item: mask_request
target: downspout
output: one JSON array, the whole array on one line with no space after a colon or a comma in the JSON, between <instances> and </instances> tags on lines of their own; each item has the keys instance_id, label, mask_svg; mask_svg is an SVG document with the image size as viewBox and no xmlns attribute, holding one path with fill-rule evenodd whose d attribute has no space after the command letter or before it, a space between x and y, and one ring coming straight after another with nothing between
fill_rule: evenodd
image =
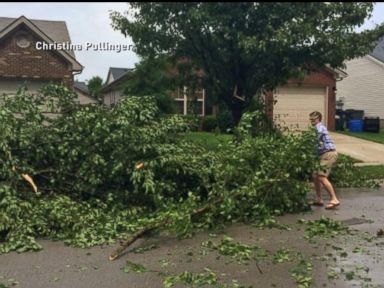
<instances>
[{"instance_id":1,"label":"downspout","mask_svg":"<svg viewBox=\"0 0 384 288\"><path fill-rule=\"evenodd\" d=\"M82 70L76 70L78 71L74 70L72 72L73 77L73 81L75 81L74 76L78 75L82 73Z\"/></svg>"}]
</instances>

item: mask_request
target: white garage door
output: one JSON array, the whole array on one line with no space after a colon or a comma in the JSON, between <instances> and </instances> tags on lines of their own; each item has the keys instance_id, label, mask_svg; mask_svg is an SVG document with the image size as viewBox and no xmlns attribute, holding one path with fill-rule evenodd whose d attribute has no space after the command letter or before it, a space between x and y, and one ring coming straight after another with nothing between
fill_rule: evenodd
<instances>
[{"instance_id":1,"label":"white garage door","mask_svg":"<svg viewBox=\"0 0 384 288\"><path fill-rule=\"evenodd\" d=\"M277 102L274 106L274 117L276 122L284 126L288 126L292 130L306 130L309 125L309 114L314 110L321 112L323 116L323 122L326 126L327 113L326 106L326 89L323 87L284 87L276 89L274 96L274 98Z\"/></svg>"}]
</instances>

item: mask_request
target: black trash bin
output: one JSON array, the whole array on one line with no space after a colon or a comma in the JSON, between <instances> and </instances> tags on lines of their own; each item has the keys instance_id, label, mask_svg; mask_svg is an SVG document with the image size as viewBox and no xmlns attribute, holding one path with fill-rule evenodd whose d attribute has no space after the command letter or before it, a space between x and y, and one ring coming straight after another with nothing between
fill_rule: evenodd
<instances>
[{"instance_id":1,"label":"black trash bin","mask_svg":"<svg viewBox=\"0 0 384 288\"><path fill-rule=\"evenodd\" d=\"M336 109L335 122L335 129L338 131L344 131L345 129L345 118L346 116L343 110L341 109Z\"/></svg>"},{"instance_id":2,"label":"black trash bin","mask_svg":"<svg viewBox=\"0 0 384 288\"><path fill-rule=\"evenodd\" d=\"M364 117L363 130L366 132L370 132L379 133L380 129L380 118L378 117Z\"/></svg>"},{"instance_id":3,"label":"black trash bin","mask_svg":"<svg viewBox=\"0 0 384 288\"><path fill-rule=\"evenodd\" d=\"M348 109L344 111L345 115L346 115L347 121L352 120L363 120L364 116L364 110L363 110Z\"/></svg>"}]
</instances>

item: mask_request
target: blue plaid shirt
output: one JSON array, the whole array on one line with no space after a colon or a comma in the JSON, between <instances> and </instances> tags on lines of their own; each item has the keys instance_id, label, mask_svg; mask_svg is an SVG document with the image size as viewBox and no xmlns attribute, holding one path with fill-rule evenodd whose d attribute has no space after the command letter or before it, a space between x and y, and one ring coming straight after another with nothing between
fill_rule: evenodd
<instances>
[{"instance_id":1,"label":"blue plaid shirt","mask_svg":"<svg viewBox=\"0 0 384 288\"><path fill-rule=\"evenodd\" d=\"M321 122L320 122L315 125L318 135L318 140L319 140L317 149L318 151L319 156L320 155L330 150L335 150L335 145L334 145L332 140L331 139L327 129Z\"/></svg>"}]
</instances>

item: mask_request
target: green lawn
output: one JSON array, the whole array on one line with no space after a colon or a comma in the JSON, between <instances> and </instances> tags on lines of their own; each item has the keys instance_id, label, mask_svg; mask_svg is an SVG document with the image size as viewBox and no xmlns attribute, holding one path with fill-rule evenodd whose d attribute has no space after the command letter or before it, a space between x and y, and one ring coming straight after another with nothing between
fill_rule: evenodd
<instances>
[{"instance_id":1,"label":"green lawn","mask_svg":"<svg viewBox=\"0 0 384 288\"><path fill-rule=\"evenodd\" d=\"M353 132L341 131L337 131L337 133L338 133L355 137L371 141L384 144L384 131L379 132L381 133L363 132L359 133Z\"/></svg>"},{"instance_id":2,"label":"green lawn","mask_svg":"<svg viewBox=\"0 0 384 288\"><path fill-rule=\"evenodd\" d=\"M226 134L218 134L207 132L192 132L185 135L185 139L186 139L196 144L198 144L205 147L206 149L210 150L215 151L218 149L220 144L223 145L232 139L232 135Z\"/></svg>"},{"instance_id":3,"label":"green lawn","mask_svg":"<svg viewBox=\"0 0 384 288\"><path fill-rule=\"evenodd\" d=\"M368 166L356 167L357 170L364 176L365 176L370 179L384 179L384 165L378 165L376 166Z\"/></svg>"},{"instance_id":4,"label":"green lawn","mask_svg":"<svg viewBox=\"0 0 384 288\"><path fill-rule=\"evenodd\" d=\"M361 132L361 133L342 131L337 131L337 133L348 135L354 137L359 138L370 141L379 143L384 144L384 131L379 132L381 133ZM384 165L378 165L376 166L368 166L356 167L356 169L360 171L360 173L370 179L384 179ZM354 161L357 162L362 162L360 161Z\"/></svg>"},{"instance_id":5,"label":"green lawn","mask_svg":"<svg viewBox=\"0 0 384 288\"><path fill-rule=\"evenodd\" d=\"M207 149L213 151L220 149L219 144L225 146L225 143L231 140L232 135L226 134L218 134L206 132L191 132L185 135L185 139L186 139L196 144L204 146ZM363 175L370 179L384 179L384 165L377 166L369 166L355 167ZM358 160L346 155L340 154L340 158L349 158L352 162L357 163L362 161ZM381 134L383 138L384 134ZM384 138L383 141L384 144Z\"/></svg>"}]
</instances>

